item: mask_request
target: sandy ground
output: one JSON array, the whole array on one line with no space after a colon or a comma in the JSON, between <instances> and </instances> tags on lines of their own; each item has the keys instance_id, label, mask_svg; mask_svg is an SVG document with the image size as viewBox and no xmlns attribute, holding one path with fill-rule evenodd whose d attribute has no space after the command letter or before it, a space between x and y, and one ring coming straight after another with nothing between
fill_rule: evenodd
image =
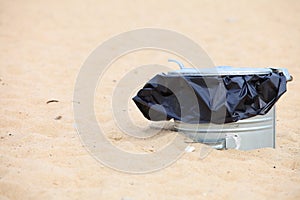
<instances>
[{"instance_id":1,"label":"sandy ground","mask_svg":"<svg viewBox=\"0 0 300 200\"><path fill-rule=\"evenodd\" d=\"M0 137L0 199L148 199L300 199L300 109L299 77L300 73L300 2L295 0L283 1L185 1L126 1L30 1L0 1ZM154 27L171 29L183 33L197 42L207 51L217 65L248 66L262 67L271 66L287 67L295 79L288 86L288 92L277 102L277 149L269 148L244 152L235 150L221 151L214 150L203 160L199 159L200 145L195 145L197 151L186 154L171 166L157 172L141 175L133 175L115 171L100 164L84 149L74 128L72 105L74 84L81 65L95 47L108 38L116 34L141 27ZM122 147L126 148L131 141L114 127L115 131L109 137ZM110 126L114 126L107 112L101 113L101 99L97 108L100 120L105 120ZM130 145L130 150L147 150L147 142ZM108 94L113 85L110 81L104 89ZM45 104L49 99L59 99L58 103ZM137 64L127 59L125 66ZM119 80L113 74L107 78ZM54 120L58 116L63 116L58 120Z\"/></svg>"}]
</instances>

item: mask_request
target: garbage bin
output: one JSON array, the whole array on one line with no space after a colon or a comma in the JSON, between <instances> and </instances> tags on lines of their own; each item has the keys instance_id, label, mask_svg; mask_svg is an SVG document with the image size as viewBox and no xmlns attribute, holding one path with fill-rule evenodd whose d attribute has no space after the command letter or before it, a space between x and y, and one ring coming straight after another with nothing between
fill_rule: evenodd
<instances>
[{"instance_id":1,"label":"garbage bin","mask_svg":"<svg viewBox=\"0 0 300 200\"><path fill-rule=\"evenodd\" d=\"M196 141L208 144L217 149L233 149L247 150L268 147L275 147L275 103L286 91L286 82L292 79L287 70L283 68L236 68L225 66L204 69L198 68L186 68L179 62L181 69L179 70L158 74L149 81L137 94L133 99L139 109L146 118L154 121L169 120L174 119L174 128Z\"/></svg>"}]
</instances>

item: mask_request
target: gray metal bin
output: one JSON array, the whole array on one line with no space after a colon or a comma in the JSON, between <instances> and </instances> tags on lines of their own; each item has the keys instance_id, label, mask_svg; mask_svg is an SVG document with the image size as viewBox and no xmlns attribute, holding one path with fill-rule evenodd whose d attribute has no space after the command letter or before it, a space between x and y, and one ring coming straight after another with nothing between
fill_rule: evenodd
<instances>
[{"instance_id":1,"label":"gray metal bin","mask_svg":"<svg viewBox=\"0 0 300 200\"><path fill-rule=\"evenodd\" d=\"M257 115L257 116L231 123L219 124L206 123L198 124L190 124L181 122L175 120L174 125L175 129L197 142L207 144L217 149L231 149L248 150L269 147L275 148L276 130L276 122L275 106L265 115ZM170 75L197 76L208 76L245 75L264 75L273 71L269 68L243 68L221 67L206 69L185 68L181 63L176 61L180 66L180 70L173 71L168 73ZM289 82L292 78L286 69L279 69L286 77Z\"/></svg>"}]
</instances>

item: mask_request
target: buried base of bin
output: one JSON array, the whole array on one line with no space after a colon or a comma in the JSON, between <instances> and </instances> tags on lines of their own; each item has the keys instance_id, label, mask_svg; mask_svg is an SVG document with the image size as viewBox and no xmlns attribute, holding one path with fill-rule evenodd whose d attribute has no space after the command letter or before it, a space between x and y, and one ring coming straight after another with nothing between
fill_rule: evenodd
<instances>
[{"instance_id":1,"label":"buried base of bin","mask_svg":"<svg viewBox=\"0 0 300 200\"><path fill-rule=\"evenodd\" d=\"M275 148L275 106L265 115L261 115L231 123L221 124L211 124L207 123L199 124L189 124L176 121L174 126L176 130L195 141L209 145L216 149L231 149L248 150L255 149L264 148L268 147Z\"/></svg>"}]
</instances>

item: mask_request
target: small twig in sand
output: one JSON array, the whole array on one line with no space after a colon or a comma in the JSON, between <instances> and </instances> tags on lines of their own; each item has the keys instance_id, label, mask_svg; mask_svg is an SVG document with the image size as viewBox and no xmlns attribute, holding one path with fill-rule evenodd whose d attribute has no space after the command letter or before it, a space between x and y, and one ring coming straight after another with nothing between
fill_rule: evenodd
<instances>
[{"instance_id":1,"label":"small twig in sand","mask_svg":"<svg viewBox=\"0 0 300 200\"><path fill-rule=\"evenodd\" d=\"M47 104L56 102L60 102L57 100L50 100L45 103Z\"/></svg>"}]
</instances>

